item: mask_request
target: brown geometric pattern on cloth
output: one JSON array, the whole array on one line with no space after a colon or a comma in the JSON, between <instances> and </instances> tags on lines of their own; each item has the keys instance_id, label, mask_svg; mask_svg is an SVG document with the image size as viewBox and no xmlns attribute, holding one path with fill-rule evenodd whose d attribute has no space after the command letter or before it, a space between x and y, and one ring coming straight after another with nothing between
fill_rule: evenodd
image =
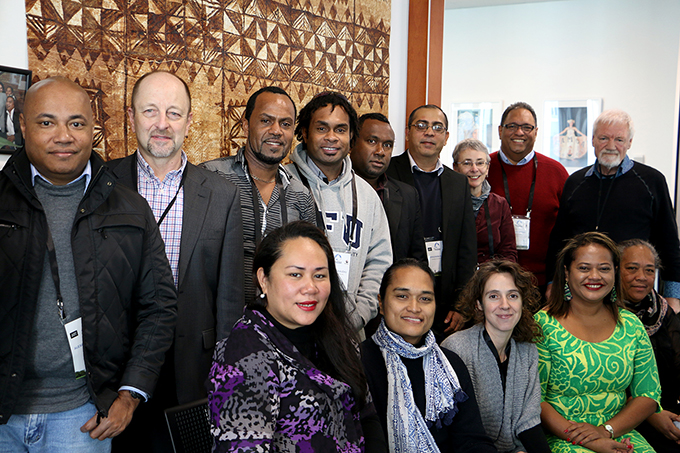
<instances>
[{"instance_id":1,"label":"brown geometric pattern on cloth","mask_svg":"<svg viewBox=\"0 0 680 453\"><path fill-rule=\"evenodd\" d=\"M379 111L386 114L389 83L389 44L391 0L26 0L30 68L35 81L54 75L62 75L78 82L90 94L96 114L95 149L107 160L124 156L136 150L136 140L129 127L126 114L133 85L138 78L151 70L162 69L175 73L187 81L192 93L193 124L184 148L192 162L197 163L234 153L244 142L240 121L248 96L263 86L276 85L285 89L300 108L316 94L328 90L336 90L346 95L359 112Z\"/></svg>"}]
</instances>

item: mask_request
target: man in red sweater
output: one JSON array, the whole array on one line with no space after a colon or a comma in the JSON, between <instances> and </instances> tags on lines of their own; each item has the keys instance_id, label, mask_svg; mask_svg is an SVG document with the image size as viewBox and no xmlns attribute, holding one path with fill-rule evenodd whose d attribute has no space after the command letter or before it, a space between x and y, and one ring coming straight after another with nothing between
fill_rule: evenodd
<instances>
[{"instance_id":1,"label":"man in red sweater","mask_svg":"<svg viewBox=\"0 0 680 453\"><path fill-rule=\"evenodd\" d=\"M505 197L510 205L515 227L519 262L523 267L536 275L541 293L545 292L546 283L552 280L552 276L545 276L546 258L550 234L556 219L563 187L568 175L564 167L558 162L542 154L535 152L533 148L537 134L537 118L534 110L528 103L518 102L509 106L503 113L499 127L499 134L501 141L501 151L492 153L488 178L492 192Z\"/></svg>"}]
</instances>

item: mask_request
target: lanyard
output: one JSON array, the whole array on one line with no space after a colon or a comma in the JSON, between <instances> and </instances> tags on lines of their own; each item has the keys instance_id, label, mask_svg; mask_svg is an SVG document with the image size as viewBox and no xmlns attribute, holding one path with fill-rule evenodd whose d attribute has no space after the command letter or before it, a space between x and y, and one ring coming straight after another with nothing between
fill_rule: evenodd
<instances>
[{"instance_id":1,"label":"lanyard","mask_svg":"<svg viewBox=\"0 0 680 453\"><path fill-rule=\"evenodd\" d=\"M351 191L352 189L352 221L350 227L349 241L349 246L351 249L351 246L357 222L358 201L356 183L356 176L352 169ZM314 195L312 191L308 180L299 167L297 163L293 163L302 182L309 191L314 199ZM317 213L317 226L327 232L325 222L321 213L320 209L316 209ZM317 204L315 199L315 205Z\"/></svg>"},{"instance_id":2,"label":"lanyard","mask_svg":"<svg viewBox=\"0 0 680 453\"><path fill-rule=\"evenodd\" d=\"M611 178L611 182L601 206L602 184L604 178L600 178L598 196L597 214L595 231L599 231L599 224L606 206L607 201L609 197L615 182L615 178Z\"/></svg>"},{"instance_id":3,"label":"lanyard","mask_svg":"<svg viewBox=\"0 0 680 453\"><path fill-rule=\"evenodd\" d=\"M183 185L186 177L187 170L185 166L179 186L174 197L169 203L161 216L157 222L157 226L160 226L174 204ZM138 158L134 158L136 159L131 159L132 171L133 175L137 175L138 165ZM137 182L137 176L134 177L135 187L135 191L138 191Z\"/></svg>"},{"instance_id":4,"label":"lanyard","mask_svg":"<svg viewBox=\"0 0 680 453\"><path fill-rule=\"evenodd\" d=\"M526 216L529 217L532 210L535 186L536 182L537 174L537 160L536 153L534 153L533 161L534 165L534 172L533 176L528 203ZM510 194L507 177L504 167L504 165L500 157L500 151L497 155L501 168L504 186L506 200L507 200L512 212L512 204L510 198Z\"/></svg>"},{"instance_id":5,"label":"lanyard","mask_svg":"<svg viewBox=\"0 0 680 453\"><path fill-rule=\"evenodd\" d=\"M47 230L47 248L49 261L56 292L56 303L60 319L63 324L66 319L66 314L65 314L63 298L60 291L60 282L56 253L51 232L48 225Z\"/></svg>"},{"instance_id":6,"label":"lanyard","mask_svg":"<svg viewBox=\"0 0 680 453\"><path fill-rule=\"evenodd\" d=\"M492 227L488 203L488 198L483 200L483 202L487 227L489 251L490 256L493 260L494 256L494 245Z\"/></svg>"},{"instance_id":7,"label":"lanyard","mask_svg":"<svg viewBox=\"0 0 680 453\"><path fill-rule=\"evenodd\" d=\"M261 242L263 233L260 215L260 199L259 192L253 178L249 177L251 185L251 192L253 204L255 227L255 242L257 246ZM282 226L288 223L285 195L285 191L280 176L277 170L276 178L276 186L278 191L281 214ZM266 214L266 208L265 210L265 216Z\"/></svg>"},{"instance_id":8,"label":"lanyard","mask_svg":"<svg viewBox=\"0 0 680 453\"><path fill-rule=\"evenodd\" d=\"M170 201L165 210L159 219L157 223L158 226L160 226L174 204L182 187L186 177L186 167L182 175L179 186L172 200Z\"/></svg>"}]
</instances>

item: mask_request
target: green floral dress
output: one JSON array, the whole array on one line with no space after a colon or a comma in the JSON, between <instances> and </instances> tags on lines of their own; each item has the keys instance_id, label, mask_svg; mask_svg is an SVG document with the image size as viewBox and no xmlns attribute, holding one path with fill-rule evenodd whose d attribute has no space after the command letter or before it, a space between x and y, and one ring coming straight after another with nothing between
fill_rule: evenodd
<instances>
[{"instance_id":1,"label":"green floral dress","mask_svg":"<svg viewBox=\"0 0 680 453\"><path fill-rule=\"evenodd\" d=\"M660 402L660 387L656 363L650 341L644 327L636 316L626 310L620 309L620 319L612 335L602 342L594 343L581 340L572 335L554 318L542 310L535 315L536 320L543 330L545 338L537 344L539 355L539 373L541 382L542 400L551 404L559 414L568 420L588 423L598 426L615 416L626 404L628 390L633 397L645 396ZM574 445L553 435L548 435L548 443L554 453L593 452L584 447ZM638 432L632 431L616 439L630 437L636 453L655 451Z\"/></svg>"}]
</instances>

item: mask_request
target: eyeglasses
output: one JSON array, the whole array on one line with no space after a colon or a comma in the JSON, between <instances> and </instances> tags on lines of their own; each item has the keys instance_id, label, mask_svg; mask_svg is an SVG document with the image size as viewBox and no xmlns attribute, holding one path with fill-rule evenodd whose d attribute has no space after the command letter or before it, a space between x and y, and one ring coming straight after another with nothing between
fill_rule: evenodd
<instances>
[{"instance_id":1,"label":"eyeglasses","mask_svg":"<svg viewBox=\"0 0 680 453\"><path fill-rule=\"evenodd\" d=\"M457 165L462 166L468 168L472 168L473 164L474 165L478 168L482 169L487 167L488 166L490 162L485 160L479 160L475 161L469 160L464 160L466 161L459 162L455 162Z\"/></svg>"},{"instance_id":2,"label":"eyeglasses","mask_svg":"<svg viewBox=\"0 0 680 453\"><path fill-rule=\"evenodd\" d=\"M440 123L436 123L432 125L423 121L419 121L411 125L411 127L415 127L419 132L425 132L431 127L433 132L437 134L442 134L446 131L446 127Z\"/></svg>"},{"instance_id":3,"label":"eyeglasses","mask_svg":"<svg viewBox=\"0 0 680 453\"><path fill-rule=\"evenodd\" d=\"M516 132L519 128L520 129L525 133L531 133L536 127L532 125L526 124L521 124L521 125L514 123L509 123L502 126L507 130L512 132Z\"/></svg>"}]
</instances>

